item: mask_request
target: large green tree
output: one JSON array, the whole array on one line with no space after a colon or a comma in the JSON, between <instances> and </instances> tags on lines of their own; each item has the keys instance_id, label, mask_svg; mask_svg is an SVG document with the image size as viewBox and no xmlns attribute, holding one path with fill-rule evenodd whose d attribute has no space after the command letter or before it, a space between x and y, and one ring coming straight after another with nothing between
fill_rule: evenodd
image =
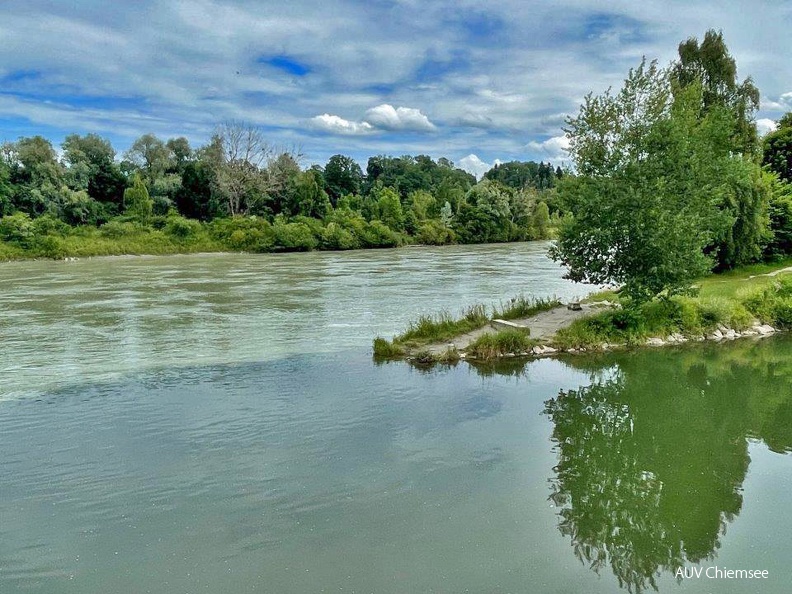
<instances>
[{"instance_id":1,"label":"large green tree","mask_svg":"<svg viewBox=\"0 0 792 594\"><path fill-rule=\"evenodd\" d=\"M668 72L650 62L630 71L622 89L615 95L609 91L599 96L587 95L578 115L569 119L566 131L570 139L570 153L578 172L578 176L565 176L559 184L559 196L576 216L562 225L553 256L569 268L568 277L576 281L623 284L628 294L638 303L665 291L679 291L694 278L710 269L713 261L703 253L710 239L711 220L723 226L725 222L696 176L709 151L706 135L694 133L698 123L696 87L680 95L675 102L670 91Z\"/></svg>"},{"instance_id":2,"label":"large green tree","mask_svg":"<svg viewBox=\"0 0 792 594\"><path fill-rule=\"evenodd\" d=\"M751 155L755 154L758 147L758 137L753 115L759 107L760 93L750 77L738 82L736 62L729 52L721 32L709 29L700 43L697 38L692 37L680 44L678 49L679 59L672 67L672 76L675 84L682 88L695 84L701 84L703 91L701 98L701 118L716 109L725 109L732 118L730 141L735 152Z\"/></svg>"},{"instance_id":3,"label":"large green tree","mask_svg":"<svg viewBox=\"0 0 792 594\"><path fill-rule=\"evenodd\" d=\"M783 180L787 182L792 182L792 112L788 112L778 123L778 128L774 131L766 135L763 140L763 165L767 166Z\"/></svg>"}]
</instances>

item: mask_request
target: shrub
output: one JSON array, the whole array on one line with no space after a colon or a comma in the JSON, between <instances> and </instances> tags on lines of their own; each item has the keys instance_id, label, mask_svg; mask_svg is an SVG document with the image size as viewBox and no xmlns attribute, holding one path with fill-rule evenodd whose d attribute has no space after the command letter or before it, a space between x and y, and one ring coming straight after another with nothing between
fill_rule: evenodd
<instances>
[{"instance_id":1,"label":"shrub","mask_svg":"<svg viewBox=\"0 0 792 594\"><path fill-rule=\"evenodd\" d=\"M527 330L508 329L495 333L483 334L471 344L468 350L469 354L475 358L487 360L499 357L509 353L519 354L530 350L534 343L531 339Z\"/></svg>"},{"instance_id":2,"label":"shrub","mask_svg":"<svg viewBox=\"0 0 792 594\"><path fill-rule=\"evenodd\" d=\"M18 212L11 215L0 218L0 239L17 244L23 247L28 247L29 243L33 238L35 233L33 222L27 213Z\"/></svg>"},{"instance_id":3,"label":"shrub","mask_svg":"<svg viewBox=\"0 0 792 594\"><path fill-rule=\"evenodd\" d=\"M46 258L57 259L63 259L67 254L65 243L62 238L51 235L41 236L35 239L34 251L39 255Z\"/></svg>"},{"instance_id":4,"label":"shrub","mask_svg":"<svg viewBox=\"0 0 792 594\"><path fill-rule=\"evenodd\" d=\"M168 214L164 230L170 236L180 240L186 240L194 237L200 233L202 227L198 221L187 219L177 214Z\"/></svg>"},{"instance_id":5,"label":"shrub","mask_svg":"<svg viewBox=\"0 0 792 594\"><path fill-rule=\"evenodd\" d=\"M318 245L318 241L308 226L303 223L284 223L277 220L273 228L275 239L275 245L289 251L309 251L315 249Z\"/></svg>"},{"instance_id":6,"label":"shrub","mask_svg":"<svg viewBox=\"0 0 792 594\"><path fill-rule=\"evenodd\" d=\"M323 248L337 250L343 250L356 249L360 247L360 243L353 233L338 224L334 222L330 222L321 232L321 244Z\"/></svg>"}]
</instances>

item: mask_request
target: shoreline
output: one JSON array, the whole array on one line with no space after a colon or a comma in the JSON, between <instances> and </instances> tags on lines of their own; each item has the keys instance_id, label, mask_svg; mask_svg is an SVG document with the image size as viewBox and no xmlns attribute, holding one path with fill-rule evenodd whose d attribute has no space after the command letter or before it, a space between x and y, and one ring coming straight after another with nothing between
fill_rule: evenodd
<instances>
[{"instance_id":1,"label":"shoreline","mask_svg":"<svg viewBox=\"0 0 792 594\"><path fill-rule=\"evenodd\" d=\"M203 249L196 251L177 251L161 253L135 253L103 254L59 257L31 256L24 255L10 258L0 258L0 265L23 262L74 262L92 260L150 258L181 256L250 255L276 255L310 253L338 253L375 252L392 251L421 248L433 248L437 249L476 246L496 246L545 243L553 241L552 239L535 239L526 241L477 243L467 244L453 243L437 245L412 243L399 246L375 247L369 247L350 249L277 250L265 251L263 252L221 249L215 251Z\"/></svg>"},{"instance_id":2,"label":"shoreline","mask_svg":"<svg viewBox=\"0 0 792 594\"><path fill-rule=\"evenodd\" d=\"M561 304L557 301L533 301L536 311L499 320L497 310L490 316L470 317L470 309L461 320L425 316L390 341L378 337L374 342L374 359L406 360L419 366L461 361L490 362L508 358L526 358L531 359L569 354L590 353L670 346L701 342L726 342L740 338L763 338L792 329L792 266L786 261L776 264L751 265L724 275L713 275L699 280L696 297L679 296L647 302L624 310L617 294L611 291L590 294L580 302ZM769 270L763 273L750 274L759 270Z\"/></svg>"}]
</instances>

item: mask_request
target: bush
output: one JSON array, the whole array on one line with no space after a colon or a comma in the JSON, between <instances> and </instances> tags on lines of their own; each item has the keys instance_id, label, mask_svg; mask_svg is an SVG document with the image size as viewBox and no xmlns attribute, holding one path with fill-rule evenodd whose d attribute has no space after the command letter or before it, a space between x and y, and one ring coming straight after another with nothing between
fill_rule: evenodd
<instances>
[{"instance_id":1,"label":"bush","mask_svg":"<svg viewBox=\"0 0 792 594\"><path fill-rule=\"evenodd\" d=\"M303 223L284 223L277 220L273 227L275 239L275 245L288 251L310 251L317 247L319 242L307 225Z\"/></svg>"},{"instance_id":2,"label":"bush","mask_svg":"<svg viewBox=\"0 0 792 594\"><path fill-rule=\"evenodd\" d=\"M337 250L343 250L356 249L360 247L360 243L354 234L340 225L334 222L330 222L322 231L320 236L321 242L321 246L326 249Z\"/></svg>"},{"instance_id":3,"label":"bush","mask_svg":"<svg viewBox=\"0 0 792 594\"><path fill-rule=\"evenodd\" d=\"M240 250L259 253L271 251L275 241L275 234L271 224L264 219L256 217L232 217L228 218L216 219L208 225L208 230L211 237L235 250Z\"/></svg>"},{"instance_id":4,"label":"bush","mask_svg":"<svg viewBox=\"0 0 792 594\"><path fill-rule=\"evenodd\" d=\"M149 232L149 228L142 224L130 221L115 220L107 223L100 228L101 235L109 239L119 239Z\"/></svg>"},{"instance_id":5,"label":"bush","mask_svg":"<svg viewBox=\"0 0 792 594\"><path fill-rule=\"evenodd\" d=\"M180 240L186 240L194 237L199 234L202 228L198 221L188 219L176 214L169 214L164 229L164 231L169 235Z\"/></svg>"},{"instance_id":6,"label":"bush","mask_svg":"<svg viewBox=\"0 0 792 594\"><path fill-rule=\"evenodd\" d=\"M417 228L415 238L418 243L429 245L443 245L453 243L456 238L452 230L446 227L439 220L429 220L420 223Z\"/></svg>"},{"instance_id":7,"label":"bush","mask_svg":"<svg viewBox=\"0 0 792 594\"><path fill-rule=\"evenodd\" d=\"M375 248L397 247L402 244L399 234L380 221L375 220L368 223L362 230L363 234L362 241L364 246Z\"/></svg>"},{"instance_id":8,"label":"bush","mask_svg":"<svg viewBox=\"0 0 792 594\"><path fill-rule=\"evenodd\" d=\"M490 333L482 335L471 344L468 349L469 355L478 359L490 360L509 353L518 354L529 351L535 342L531 341L528 330L507 329L494 334Z\"/></svg>"},{"instance_id":9,"label":"bush","mask_svg":"<svg viewBox=\"0 0 792 594\"><path fill-rule=\"evenodd\" d=\"M19 212L0 218L0 239L20 245L22 247L28 247L35 234L35 230L33 222L27 213Z\"/></svg>"},{"instance_id":10,"label":"bush","mask_svg":"<svg viewBox=\"0 0 792 594\"><path fill-rule=\"evenodd\" d=\"M67 254L65 243L62 238L51 235L41 236L35 239L34 251L39 255L46 258L57 259L63 259Z\"/></svg>"}]
</instances>

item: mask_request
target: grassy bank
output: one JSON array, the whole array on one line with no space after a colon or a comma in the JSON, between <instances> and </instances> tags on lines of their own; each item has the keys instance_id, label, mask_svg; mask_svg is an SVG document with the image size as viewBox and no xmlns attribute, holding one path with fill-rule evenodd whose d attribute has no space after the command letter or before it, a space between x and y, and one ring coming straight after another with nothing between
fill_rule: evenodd
<instances>
[{"instance_id":1,"label":"grassy bank","mask_svg":"<svg viewBox=\"0 0 792 594\"><path fill-rule=\"evenodd\" d=\"M617 305L575 320L560 328L552 338L542 341L531 338L528 332L510 329L482 334L468 343L463 357L485 361L516 354L526 354L539 345L562 351L574 349L596 350L614 345L644 345L649 338L664 338L680 335L688 339L700 340L722 330L747 331L759 322L780 330L792 330L792 271L783 270L792 266L792 259L780 262L754 265L703 278L696 282L689 295L653 300L638 307L633 306L617 292L605 291L591 295L585 300L590 303L608 301ZM469 308L456 319L445 313L435 316L423 316L409 326L407 331L390 341L378 337L374 342L374 356L379 359L410 358L421 363L452 362L460 358L460 353L453 349L426 348L451 342L466 334L484 327L496 318L510 320L527 318L559 306L558 300L538 300L519 297L494 308L488 317L486 307L480 305Z\"/></svg>"},{"instance_id":2,"label":"grassy bank","mask_svg":"<svg viewBox=\"0 0 792 594\"><path fill-rule=\"evenodd\" d=\"M423 315L409 325L407 330L390 341L380 337L375 338L373 345L375 357L384 359L401 357L410 352L421 354L424 346L448 342L456 337L481 328L488 324L494 319L512 320L529 317L543 311L557 307L561 303L556 299L537 299L524 296L519 296L491 308L490 315L486 306L479 304L465 309L459 317L455 318L446 311L436 315ZM482 343L479 347L483 350L492 349L493 345Z\"/></svg>"},{"instance_id":3,"label":"grassy bank","mask_svg":"<svg viewBox=\"0 0 792 594\"><path fill-rule=\"evenodd\" d=\"M629 303L622 301L620 309L605 311L586 318L577 320L557 333L553 343L557 348L598 348L605 344L644 344L649 337L665 338L676 333L688 338L706 337L722 328L744 331L757 322L781 329L792 329L792 272L782 272L774 276L766 275L792 265L792 260L780 263L756 265L735 270L725 274L715 275L702 279L695 285L692 296L677 296L667 299L656 299L639 307L629 307ZM618 300L618 295L610 293L594 295L590 299L610 298Z\"/></svg>"}]
</instances>

